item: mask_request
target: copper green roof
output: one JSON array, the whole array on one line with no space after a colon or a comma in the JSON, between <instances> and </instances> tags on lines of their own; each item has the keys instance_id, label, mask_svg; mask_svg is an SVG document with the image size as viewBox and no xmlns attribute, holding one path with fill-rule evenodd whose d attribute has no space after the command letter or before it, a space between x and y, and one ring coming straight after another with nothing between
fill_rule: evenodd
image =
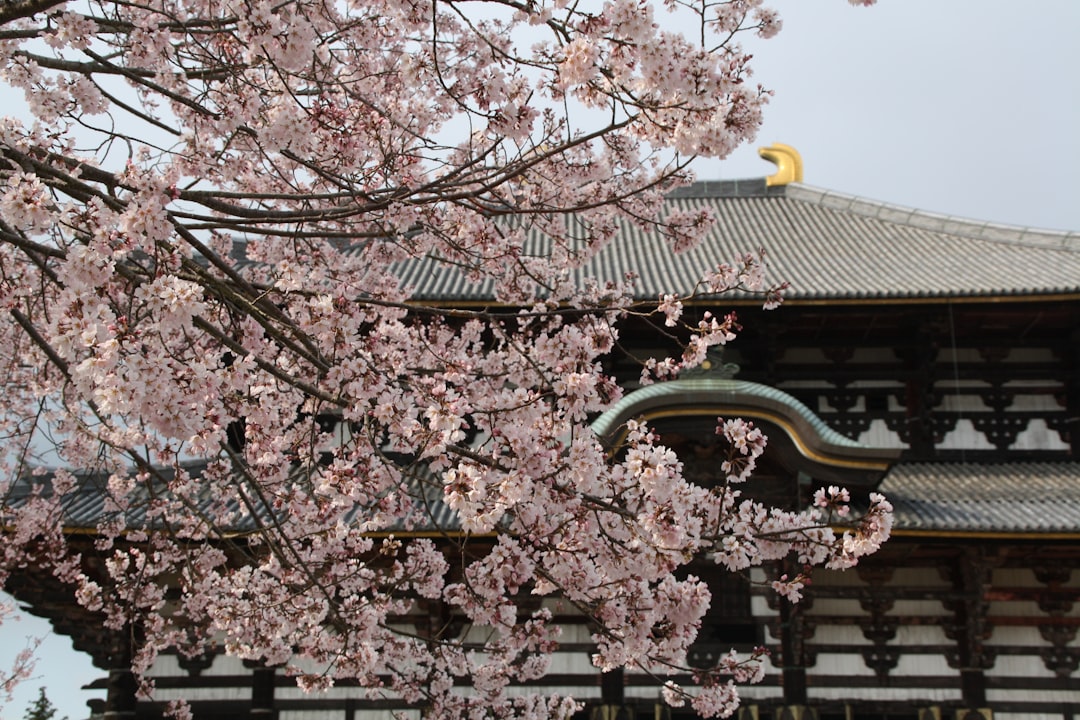
<instances>
[{"instance_id":1,"label":"copper green roof","mask_svg":"<svg viewBox=\"0 0 1080 720\"><path fill-rule=\"evenodd\" d=\"M621 444L626 420L644 419L652 425L673 423L684 428L691 427L711 433L718 417L730 418L739 417L761 426L768 435L769 447L765 452L792 473L801 472L821 482L842 484L854 488L874 488L900 453L900 449L871 447L845 437L832 429L810 409L791 395L776 388L722 376L713 376L699 370L695 376L658 383L630 392L594 422L591 427L611 448Z\"/></svg>"},{"instance_id":2,"label":"copper green roof","mask_svg":"<svg viewBox=\"0 0 1080 720\"><path fill-rule=\"evenodd\" d=\"M591 425L593 429L600 437L606 437L617 431L619 424L633 418L661 410L669 410L690 406L722 406L766 409L778 412L805 426L810 432L818 437L821 444L844 449L865 448L861 444L844 436L828 427L823 420L802 403L789 394L776 388L756 383L726 378L702 377L689 377L658 383L635 390L624 397Z\"/></svg>"}]
</instances>

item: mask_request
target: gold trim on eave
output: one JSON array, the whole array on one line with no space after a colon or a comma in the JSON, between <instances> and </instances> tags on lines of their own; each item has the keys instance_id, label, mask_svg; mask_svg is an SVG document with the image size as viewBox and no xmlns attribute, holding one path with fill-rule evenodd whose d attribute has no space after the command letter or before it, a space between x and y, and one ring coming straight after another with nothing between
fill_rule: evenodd
<instances>
[{"instance_id":1,"label":"gold trim on eave","mask_svg":"<svg viewBox=\"0 0 1080 720\"><path fill-rule=\"evenodd\" d=\"M767 177L766 182L767 186L776 186L803 181L803 164L800 154L794 147L781 143L774 143L770 146L759 148L758 152L761 157L777 165L777 172Z\"/></svg>"},{"instance_id":2,"label":"gold trim on eave","mask_svg":"<svg viewBox=\"0 0 1080 720\"><path fill-rule=\"evenodd\" d=\"M838 457L837 455L816 450L810 447L802 438L793 424L784 417L774 412L757 407L736 403L695 406L662 407L642 412L635 416L649 421L674 417L699 416L737 416L750 417L771 422L783 430L789 437L797 451L805 458L828 466L883 471L889 469L890 463L872 460L856 460ZM627 435L628 431L624 423L611 446L615 448L621 446Z\"/></svg>"}]
</instances>

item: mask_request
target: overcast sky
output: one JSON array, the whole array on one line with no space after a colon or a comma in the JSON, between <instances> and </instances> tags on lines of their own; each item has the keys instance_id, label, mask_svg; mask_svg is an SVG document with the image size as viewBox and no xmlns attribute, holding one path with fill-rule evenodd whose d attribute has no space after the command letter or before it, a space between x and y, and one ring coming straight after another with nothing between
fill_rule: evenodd
<instances>
[{"instance_id":1,"label":"overcast sky","mask_svg":"<svg viewBox=\"0 0 1080 720\"><path fill-rule=\"evenodd\" d=\"M804 159L806 184L936 212L1001 223L1080 231L1080 6L1078 0L1038 0L1022 5L1002 0L884 0L872 9L852 8L843 0L777 0L785 25L777 38L755 45L757 80L776 92L757 142L724 162L700 163L699 176L704 179L758 177L772 173L772 165L757 157L756 147L779 141L795 146ZM66 638L50 638L40 654L39 678L26 683L12 704L0 710L0 719L19 720L39 685L46 684L52 701L72 720L85 717L85 696L72 689L100 675L84 657L74 657ZM31 636L46 630L26 620L0 627L0 668Z\"/></svg>"},{"instance_id":2,"label":"overcast sky","mask_svg":"<svg viewBox=\"0 0 1080 720\"><path fill-rule=\"evenodd\" d=\"M775 92L756 146L743 148L726 161L702 164L700 178L748 178L770 173L771 165L757 157L755 147L782 141L795 147L803 156L806 184L926 210L996 222L1080 231L1080 99L1080 3L1075 0L1036 0L1023 4L993 0L881 0L873 8L852 8L843 0L775 0L785 25L778 37L755 45L756 80Z\"/></svg>"}]
</instances>

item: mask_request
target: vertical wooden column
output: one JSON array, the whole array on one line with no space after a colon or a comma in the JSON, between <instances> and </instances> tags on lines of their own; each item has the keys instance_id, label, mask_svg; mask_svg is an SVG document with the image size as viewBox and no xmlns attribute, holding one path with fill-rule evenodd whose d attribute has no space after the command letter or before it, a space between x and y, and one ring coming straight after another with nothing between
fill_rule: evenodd
<instances>
[{"instance_id":1,"label":"vertical wooden column","mask_svg":"<svg viewBox=\"0 0 1080 720\"><path fill-rule=\"evenodd\" d=\"M779 608L780 620L780 633L782 668L782 681L784 701L785 705L803 705L807 702L806 674L803 662L802 622L800 606L781 600Z\"/></svg>"},{"instance_id":2,"label":"vertical wooden column","mask_svg":"<svg viewBox=\"0 0 1080 720\"><path fill-rule=\"evenodd\" d=\"M625 673L623 668L617 668L610 671L601 673L601 695L603 704L608 705L616 705L620 706L624 703L625 695Z\"/></svg>"},{"instance_id":3,"label":"vertical wooden column","mask_svg":"<svg viewBox=\"0 0 1080 720\"><path fill-rule=\"evenodd\" d=\"M813 657L806 647L806 640L812 636L814 631L814 624L803 614L813 606L813 596L807 591L797 605L777 597L779 621L780 656L782 671L783 706L777 708L775 717L779 720L809 720L817 714L807 706L808 698L806 672L807 667L813 665ZM790 575L798 573L795 564L785 560L783 571Z\"/></svg>"},{"instance_id":4,"label":"vertical wooden column","mask_svg":"<svg viewBox=\"0 0 1080 720\"><path fill-rule=\"evenodd\" d=\"M936 418L932 410L936 403L934 392L935 362L937 351L935 340L928 329L930 318L921 315L914 317L910 332L914 341L899 353L904 365L905 385L905 416L887 423L890 429L897 433L910 447L909 451L914 457L923 458L933 455L935 444L941 440L948 428L942 426L942 420L946 423L955 422L954 417Z\"/></svg>"},{"instance_id":5,"label":"vertical wooden column","mask_svg":"<svg viewBox=\"0 0 1080 720\"><path fill-rule=\"evenodd\" d=\"M625 705L625 672L623 668L618 668L602 673L600 677L601 689L601 703L592 709L589 720L631 720L634 715L633 710Z\"/></svg>"},{"instance_id":6,"label":"vertical wooden column","mask_svg":"<svg viewBox=\"0 0 1080 720\"><path fill-rule=\"evenodd\" d=\"M1065 390L1058 399L1066 412L1062 420L1049 424L1053 429L1057 430L1062 439L1070 445L1072 457L1080 457L1080 423L1075 422L1080 413L1080 370L1077 369L1080 362L1080 322L1071 331L1062 347L1056 349L1062 358L1065 371L1063 375Z\"/></svg>"},{"instance_id":7,"label":"vertical wooden column","mask_svg":"<svg viewBox=\"0 0 1080 720\"><path fill-rule=\"evenodd\" d=\"M118 631L110 632L105 640L106 651L100 655L95 656L95 664L108 670L105 705L103 714L104 720L134 720L137 715L137 690L138 686L131 668L132 650L132 632L128 626Z\"/></svg>"},{"instance_id":8,"label":"vertical wooden column","mask_svg":"<svg viewBox=\"0 0 1080 720\"><path fill-rule=\"evenodd\" d=\"M887 586L892 579L894 567L890 566L876 566L863 562L858 565L856 571L861 579L868 584L861 591L859 597L860 606L864 613L860 625L863 635L872 645L862 651L864 661L868 667L874 671L879 683L884 684L888 683L888 674L899 664L900 656L899 648L889 645L896 637L900 621L888 615L894 606L895 595Z\"/></svg>"},{"instance_id":9,"label":"vertical wooden column","mask_svg":"<svg viewBox=\"0 0 1080 720\"><path fill-rule=\"evenodd\" d=\"M1077 626L1067 624L1066 618L1071 614L1074 604L1066 588L1071 575L1071 569L1065 565L1052 565L1033 568L1036 579L1047 587L1039 596L1038 606L1048 617L1038 625L1041 637L1051 646L1041 650L1040 654L1045 666L1059 677L1066 678L1080 670L1080 648L1077 644Z\"/></svg>"},{"instance_id":10,"label":"vertical wooden column","mask_svg":"<svg viewBox=\"0 0 1080 720\"><path fill-rule=\"evenodd\" d=\"M945 607L953 612L952 622L947 622L944 627L946 636L957 644L957 648L946 656L950 666L959 670L963 704L971 711L985 709L987 703L985 670L992 667L995 659L993 650L984 644L991 634L992 628L986 618L988 603L984 600L986 587L989 583L990 565L983 552L976 548L966 548L957 558L955 564L943 569L943 574L953 583L955 599L945 601Z\"/></svg>"},{"instance_id":11,"label":"vertical wooden column","mask_svg":"<svg viewBox=\"0 0 1080 720\"><path fill-rule=\"evenodd\" d=\"M245 666L252 669L252 678L251 683L252 687L251 706L249 714L250 720L275 720L277 716L275 705L276 668L246 661Z\"/></svg>"},{"instance_id":12,"label":"vertical wooden column","mask_svg":"<svg viewBox=\"0 0 1080 720\"><path fill-rule=\"evenodd\" d=\"M103 716L105 720L135 720L137 713L137 684L130 667L110 669L107 681L107 691L105 705L105 710Z\"/></svg>"}]
</instances>

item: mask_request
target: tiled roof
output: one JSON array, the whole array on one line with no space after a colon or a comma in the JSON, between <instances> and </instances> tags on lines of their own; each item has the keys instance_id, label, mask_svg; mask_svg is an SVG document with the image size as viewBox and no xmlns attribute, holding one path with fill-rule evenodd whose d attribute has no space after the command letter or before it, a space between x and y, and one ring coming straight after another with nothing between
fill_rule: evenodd
<instances>
[{"instance_id":1,"label":"tiled roof","mask_svg":"<svg viewBox=\"0 0 1080 720\"><path fill-rule=\"evenodd\" d=\"M580 270L581 275L621 281L629 269L638 274L634 292L640 299L654 299L662 292L687 292L705 270L762 247L770 260L770 280L791 282L788 300L812 300L875 298L899 299L1028 295L1080 294L1080 232L1057 232L985 223L929 213L796 184L766 187L764 179L697 183L674 192L667 201L672 209L711 209L718 221L702 245L677 256L652 234L626 225L617 240ZM490 286L469 284L460 274L421 261L404 268L407 283L416 289L417 299L449 301L489 300Z\"/></svg>"},{"instance_id":2,"label":"tiled roof","mask_svg":"<svg viewBox=\"0 0 1080 720\"><path fill-rule=\"evenodd\" d=\"M895 508L895 530L933 534L953 533L1038 535L1055 534L1080 535L1080 462L1061 463L920 463L898 464L887 475L880 488ZM66 525L71 530L91 530L109 514L105 509L105 490L102 477L82 476L79 488L65 499ZM400 524L388 529L398 533L421 532L438 528L453 532L460 526L456 515L440 498L432 496L428 508L429 520L408 528ZM143 490L137 489L127 516L129 524L138 527L145 519L146 504L138 499ZM249 532L256 526L249 516L228 530L233 533ZM204 508L193 508L194 513L210 508L209 497ZM199 464L187 468L194 474L198 474ZM27 486L20 482L22 493Z\"/></svg>"},{"instance_id":3,"label":"tiled roof","mask_svg":"<svg viewBox=\"0 0 1080 720\"><path fill-rule=\"evenodd\" d=\"M147 515L154 498L168 493L163 486L172 480L175 474L172 468L162 467L155 470L156 482L153 495L145 483L137 483L124 497L124 509L120 510L112 501L106 473L75 473L76 485L63 499L65 529L77 532L94 532L99 523L123 515L125 525L132 528L147 527ZM402 518L391 524L384 532L404 533L440 530L453 533L461 526L455 511L442 501L441 484L421 465L414 465L407 492L418 501L418 515L408 523ZM269 522L274 511L265 506L257 507L257 517L243 509L235 499L229 499L226 508L235 515L228 526L219 529L223 535L242 535L250 533ZM52 475L48 473L37 477L22 477L14 482L6 499L12 507L19 507L32 488L40 484L48 491ZM206 488L196 499L189 498L189 511L196 517L209 517L219 510L220 501L212 489ZM184 463L184 469L192 478L197 478L206 470L207 464L201 460ZM360 522L364 507L358 505L344 516L343 523Z\"/></svg>"},{"instance_id":4,"label":"tiled roof","mask_svg":"<svg viewBox=\"0 0 1080 720\"><path fill-rule=\"evenodd\" d=\"M971 463L914 463L897 465L882 482L881 490L895 507L895 526L897 530L936 532L1044 534L1058 533L1080 535L1080 463L1032 463L993 464Z\"/></svg>"}]
</instances>

